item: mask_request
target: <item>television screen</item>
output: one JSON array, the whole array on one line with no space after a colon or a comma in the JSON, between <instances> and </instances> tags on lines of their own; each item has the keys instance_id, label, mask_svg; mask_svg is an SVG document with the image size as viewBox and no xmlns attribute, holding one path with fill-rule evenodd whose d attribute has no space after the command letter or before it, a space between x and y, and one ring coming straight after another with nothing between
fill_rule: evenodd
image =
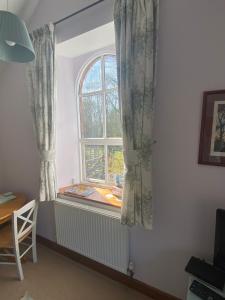
<instances>
[{"instance_id":1,"label":"television screen","mask_svg":"<svg viewBox=\"0 0 225 300\"><path fill-rule=\"evenodd\" d=\"M215 236L214 255L214 266L219 268L225 271L225 210L223 209L217 209L216 214L216 223Z\"/></svg>"}]
</instances>

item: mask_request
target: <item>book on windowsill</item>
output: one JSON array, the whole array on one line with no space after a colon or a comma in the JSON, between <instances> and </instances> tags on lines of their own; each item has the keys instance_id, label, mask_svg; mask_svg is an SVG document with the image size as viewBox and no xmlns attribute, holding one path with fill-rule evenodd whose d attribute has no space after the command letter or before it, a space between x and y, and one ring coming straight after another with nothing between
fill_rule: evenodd
<instances>
[{"instance_id":1,"label":"book on windowsill","mask_svg":"<svg viewBox=\"0 0 225 300\"><path fill-rule=\"evenodd\" d=\"M95 192L95 189L92 188L84 185L78 185L76 186L70 187L67 189L65 189L65 193L68 194L75 195L83 197L87 197Z\"/></svg>"}]
</instances>

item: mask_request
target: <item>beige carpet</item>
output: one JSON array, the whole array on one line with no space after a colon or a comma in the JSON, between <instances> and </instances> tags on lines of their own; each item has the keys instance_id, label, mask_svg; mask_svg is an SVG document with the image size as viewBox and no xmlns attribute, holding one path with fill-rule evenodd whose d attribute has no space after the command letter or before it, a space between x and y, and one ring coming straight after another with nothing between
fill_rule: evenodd
<instances>
[{"instance_id":1,"label":"beige carpet","mask_svg":"<svg viewBox=\"0 0 225 300\"><path fill-rule=\"evenodd\" d=\"M25 278L23 282L19 282L16 278L16 271L15 266L6 266L0 265L0 300L19 300L27 293L34 300L118 300L149 300L149 298L98 273L68 259L42 246L38 246L38 263L34 264L29 261L22 265L23 267Z\"/></svg>"}]
</instances>

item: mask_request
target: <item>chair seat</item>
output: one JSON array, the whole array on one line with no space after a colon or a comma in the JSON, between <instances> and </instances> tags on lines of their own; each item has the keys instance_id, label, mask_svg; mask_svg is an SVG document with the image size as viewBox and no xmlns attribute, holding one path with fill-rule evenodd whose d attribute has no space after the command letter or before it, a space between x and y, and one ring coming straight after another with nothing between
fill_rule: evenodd
<instances>
[{"instance_id":1,"label":"chair seat","mask_svg":"<svg viewBox=\"0 0 225 300\"><path fill-rule=\"evenodd\" d=\"M10 223L5 225L1 228L0 229L0 249L3 248L12 248L14 247L13 242L13 233L11 224ZM23 237L19 239L19 242L21 242L27 238L30 235L31 231L30 229L30 231L26 233ZM20 228L22 224L18 224L18 228Z\"/></svg>"},{"instance_id":2,"label":"chair seat","mask_svg":"<svg viewBox=\"0 0 225 300\"><path fill-rule=\"evenodd\" d=\"M13 236L11 224L7 224L5 225L1 228L0 229L0 248L13 248Z\"/></svg>"},{"instance_id":3,"label":"chair seat","mask_svg":"<svg viewBox=\"0 0 225 300\"><path fill-rule=\"evenodd\" d=\"M4 225L0 225L0 258L3 260L0 260L0 264L16 264L19 279L23 281L24 277L21 263L28 251L32 250L33 263L37 262L36 243L36 229L37 209L38 205L37 205L35 200L33 200L28 203L18 210L13 212L11 223L8 223ZM29 242L25 240L29 238ZM21 247L19 246L21 242ZM25 241L23 244L22 241Z\"/></svg>"}]
</instances>

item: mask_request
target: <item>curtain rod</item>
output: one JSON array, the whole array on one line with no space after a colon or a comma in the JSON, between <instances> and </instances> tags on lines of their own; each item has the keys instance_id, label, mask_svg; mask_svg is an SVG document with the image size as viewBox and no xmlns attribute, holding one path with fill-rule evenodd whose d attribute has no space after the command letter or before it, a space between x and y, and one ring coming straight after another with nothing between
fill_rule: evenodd
<instances>
[{"instance_id":1,"label":"curtain rod","mask_svg":"<svg viewBox=\"0 0 225 300\"><path fill-rule=\"evenodd\" d=\"M100 0L98 1L93 3L73 13L55 22L54 21L54 25L56 25L74 16L87 10L92 7L101 3L102 2L104 2L104 0Z\"/></svg>"}]
</instances>

